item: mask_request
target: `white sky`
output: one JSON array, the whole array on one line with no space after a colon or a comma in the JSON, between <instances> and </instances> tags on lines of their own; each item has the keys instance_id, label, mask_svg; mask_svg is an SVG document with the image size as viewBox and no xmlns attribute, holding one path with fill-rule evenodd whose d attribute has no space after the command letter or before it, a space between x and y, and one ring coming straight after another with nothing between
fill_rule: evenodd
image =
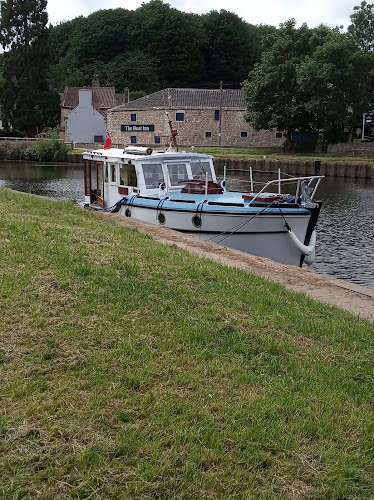
<instances>
[{"instance_id":1,"label":"white sky","mask_svg":"<svg viewBox=\"0 0 374 500\"><path fill-rule=\"evenodd\" d=\"M250 24L267 24L277 26L288 19L295 18L298 24L307 23L309 27L315 27L322 23L333 27L343 25L345 29L350 23L350 16L353 12L354 6L361 4L361 0L252 0L170 0L164 2L183 12L206 13L212 10L219 10L223 9L235 13ZM49 20L53 25L65 20L69 20L81 15L85 17L96 10L122 7L131 10L141 6L142 0L59 0L48 0L47 10L49 14Z\"/></svg>"}]
</instances>

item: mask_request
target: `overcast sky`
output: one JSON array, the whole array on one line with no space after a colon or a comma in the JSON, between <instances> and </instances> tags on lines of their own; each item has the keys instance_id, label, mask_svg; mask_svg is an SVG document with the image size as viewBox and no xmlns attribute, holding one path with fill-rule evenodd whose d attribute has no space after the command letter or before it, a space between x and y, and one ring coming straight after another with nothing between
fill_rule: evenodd
<instances>
[{"instance_id":1,"label":"overcast sky","mask_svg":"<svg viewBox=\"0 0 374 500\"><path fill-rule=\"evenodd\" d=\"M277 26L288 19L295 18L298 24L307 23L309 27L317 26L322 23L333 27L342 25L346 28L350 23L350 16L353 11L353 6L362 4L360 0L251 0L170 0L168 3L173 7L185 12L204 13L214 10L224 9L235 13L248 22L254 24L267 24ZM97 10L122 7L131 10L141 6L142 0L63 0L48 0L48 9L50 23L54 24L80 16L86 16Z\"/></svg>"}]
</instances>

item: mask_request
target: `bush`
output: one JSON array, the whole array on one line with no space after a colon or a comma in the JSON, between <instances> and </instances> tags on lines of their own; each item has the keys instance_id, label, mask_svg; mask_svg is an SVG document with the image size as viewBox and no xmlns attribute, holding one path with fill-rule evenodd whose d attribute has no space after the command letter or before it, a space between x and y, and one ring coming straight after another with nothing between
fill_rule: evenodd
<instances>
[{"instance_id":1,"label":"bush","mask_svg":"<svg viewBox=\"0 0 374 500\"><path fill-rule=\"evenodd\" d=\"M49 131L47 137L38 137L35 144L35 149L37 158L41 161L55 161L62 160L68 151L67 147L61 139L57 131Z\"/></svg>"},{"instance_id":2,"label":"bush","mask_svg":"<svg viewBox=\"0 0 374 500\"><path fill-rule=\"evenodd\" d=\"M35 146L31 146L27 147L23 154L25 160L30 161L34 161L38 160L38 156L37 151Z\"/></svg>"}]
</instances>

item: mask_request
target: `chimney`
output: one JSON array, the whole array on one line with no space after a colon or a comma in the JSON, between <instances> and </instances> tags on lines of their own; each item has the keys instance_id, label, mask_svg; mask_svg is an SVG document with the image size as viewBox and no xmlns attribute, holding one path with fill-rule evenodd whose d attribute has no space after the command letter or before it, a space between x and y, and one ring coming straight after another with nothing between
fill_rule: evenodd
<instances>
[{"instance_id":1,"label":"chimney","mask_svg":"<svg viewBox=\"0 0 374 500\"><path fill-rule=\"evenodd\" d=\"M91 86L91 88L100 88L99 76L98 75L94 75L92 79Z\"/></svg>"},{"instance_id":2,"label":"chimney","mask_svg":"<svg viewBox=\"0 0 374 500\"><path fill-rule=\"evenodd\" d=\"M125 88L124 89L123 103L125 104L128 103L130 101L129 94L130 91L128 87L127 87Z\"/></svg>"}]
</instances>

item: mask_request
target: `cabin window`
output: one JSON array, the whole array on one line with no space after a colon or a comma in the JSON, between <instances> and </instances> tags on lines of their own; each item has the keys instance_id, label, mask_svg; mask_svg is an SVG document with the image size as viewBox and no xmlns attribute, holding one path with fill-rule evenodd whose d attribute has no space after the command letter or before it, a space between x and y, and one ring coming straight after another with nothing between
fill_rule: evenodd
<instances>
[{"instance_id":1,"label":"cabin window","mask_svg":"<svg viewBox=\"0 0 374 500\"><path fill-rule=\"evenodd\" d=\"M214 119L217 121L221 120L220 119L220 110L215 110L214 114L215 112Z\"/></svg>"},{"instance_id":2,"label":"cabin window","mask_svg":"<svg viewBox=\"0 0 374 500\"><path fill-rule=\"evenodd\" d=\"M104 182L107 183L108 183L108 165L105 165L104 168Z\"/></svg>"},{"instance_id":3,"label":"cabin window","mask_svg":"<svg viewBox=\"0 0 374 500\"><path fill-rule=\"evenodd\" d=\"M212 176L210 167L210 163L205 161L195 161L190 163L193 179L201 180L205 180L206 178L206 171L208 174L208 180L212 180Z\"/></svg>"},{"instance_id":4,"label":"cabin window","mask_svg":"<svg viewBox=\"0 0 374 500\"><path fill-rule=\"evenodd\" d=\"M206 139L207 138L211 138L212 137L212 133L207 131L205 134Z\"/></svg>"},{"instance_id":5,"label":"cabin window","mask_svg":"<svg viewBox=\"0 0 374 500\"><path fill-rule=\"evenodd\" d=\"M131 122L135 122L136 120L136 113L131 113Z\"/></svg>"},{"instance_id":6,"label":"cabin window","mask_svg":"<svg viewBox=\"0 0 374 500\"><path fill-rule=\"evenodd\" d=\"M136 174L135 165L131 164L122 164L120 167L120 185L135 187L137 186L137 178Z\"/></svg>"},{"instance_id":7,"label":"cabin window","mask_svg":"<svg viewBox=\"0 0 374 500\"><path fill-rule=\"evenodd\" d=\"M154 139L155 144L160 144L161 142L161 138L159 136L155 136Z\"/></svg>"},{"instance_id":8,"label":"cabin window","mask_svg":"<svg viewBox=\"0 0 374 500\"><path fill-rule=\"evenodd\" d=\"M248 135L246 131L242 131L241 134L241 138L247 138L247 134Z\"/></svg>"},{"instance_id":9,"label":"cabin window","mask_svg":"<svg viewBox=\"0 0 374 500\"><path fill-rule=\"evenodd\" d=\"M164 178L161 164L151 163L146 164L142 164L144 176L145 184L148 189L154 188L158 188L160 184L165 182Z\"/></svg>"},{"instance_id":10,"label":"cabin window","mask_svg":"<svg viewBox=\"0 0 374 500\"><path fill-rule=\"evenodd\" d=\"M170 184L173 186L178 185L180 181L186 181L188 180L188 176L186 164L168 164L167 167L168 172L170 181Z\"/></svg>"},{"instance_id":11,"label":"cabin window","mask_svg":"<svg viewBox=\"0 0 374 500\"><path fill-rule=\"evenodd\" d=\"M136 136L132 136L130 137L131 143L132 144L136 144Z\"/></svg>"},{"instance_id":12,"label":"cabin window","mask_svg":"<svg viewBox=\"0 0 374 500\"><path fill-rule=\"evenodd\" d=\"M115 184L117 183L116 174L116 165L114 164L110 164L110 182Z\"/></svg>"},{"instance_id":13,"label":"cabin window","mask_svg":"<svg viewBox=\"0 0 374 500\"><path fill-rule=\"evenodd\" d=\"M177 112L176 115L176 121L184 121L184 112Z\"/></svg>"}]
</instances>

